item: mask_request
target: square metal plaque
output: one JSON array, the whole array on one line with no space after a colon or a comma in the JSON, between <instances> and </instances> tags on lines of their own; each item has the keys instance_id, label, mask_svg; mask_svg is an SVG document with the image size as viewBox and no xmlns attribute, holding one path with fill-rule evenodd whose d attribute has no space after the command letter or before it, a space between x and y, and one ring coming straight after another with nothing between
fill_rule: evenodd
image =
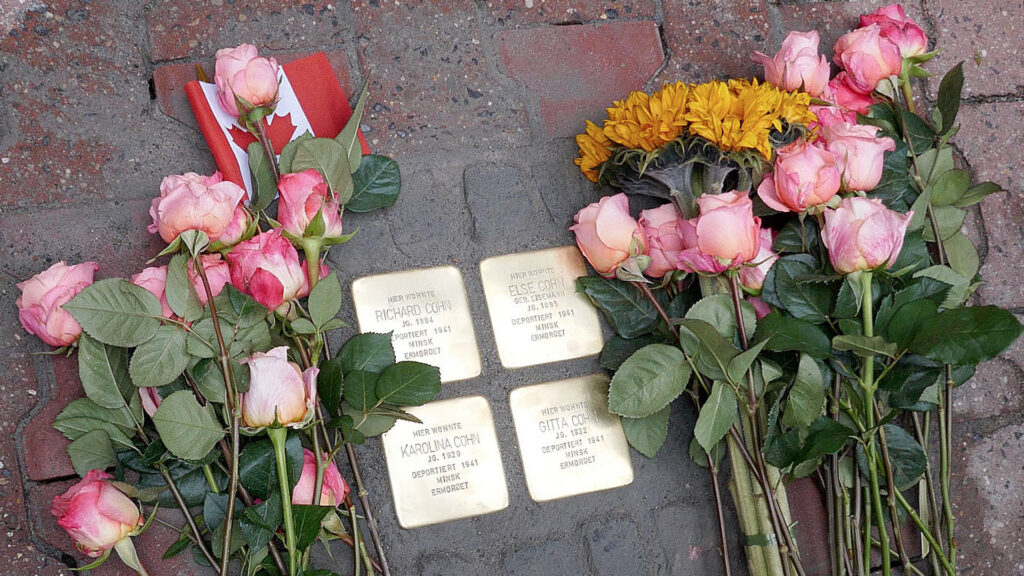
<instances>
[{"instance_id":1,"label":"square metal plaque","mask_svg":"<svg viewBox=\"0 0 1024 576\"><path fill-rule=\"evenodd\" d=\"M430 403L406 409L421 420L423 424L400 420L382 438L398 521L402 527L408 529L495 512L509 507L509 495L491 410L487 400L481 396L470 396Z\"/></svg>"},{"instance_id":2,"label":"square metal plaque","mask_svg":"<svg viewBox=\"0 0 1024 576\"><path fill-rule=\"evenodd\" d=\"M574 245L549 249L494 257L481 261L480 267L483 286L501 363L505 368L517 368L599 354L604 344L597 311L585 297L575 291L575 279L587 273L582 255Z\"/></svg>"},{"instance_id":3,"label":"square metal plaque","mask_svg":"<svg viewBox=\"0 0 1024 576\"><path fill-rule=\"evenodd\" d=\"M619 418L607 410L608 378L601 374L520 387L510 392L510 403L529 493L533 500L541 502L628 485L634 477L629 448Z\"/></svg>"},{"instance_id":4,"label":"square metal plaque","mask_svg":"<svg viewBox=\"0 0 1024 576\"><path fill-rule=\"evenodd\" d=\"M481 363L463 278L459 270L450 266L444 266L362 277L352 283L353 300L360 331L382 333L393 332L392 339L397 361L411 360L439 366L442 383L468 379L481 375Z\"/></svg>"}]
</instances>

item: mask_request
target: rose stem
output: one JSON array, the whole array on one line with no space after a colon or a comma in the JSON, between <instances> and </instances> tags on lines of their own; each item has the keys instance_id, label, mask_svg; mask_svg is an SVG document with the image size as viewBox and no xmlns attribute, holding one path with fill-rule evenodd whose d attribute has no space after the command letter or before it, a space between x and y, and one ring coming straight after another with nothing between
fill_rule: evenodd
<instances>
[{"instance_id":1,"label":"rose stem","mask_svg":"<svg viewBox=\"0 0 1024 576\"><path fill-rule=\"evenodd\" d=\"M271 167L272 173L274 178L275 184L279 181L280 175L276 160L276 155L273 150L272 144L266 133L262 118L259 122L251 123L254 126L256 135L260 143L268 162Z\"/></svg>"},{"instance_id":2,"label":"rose stem","mask_svg":"<svg viewBox=\"0 0 1024 576\"><path fill-rule=\"evenodd\" d=\"M281 494L286 542L286 546L289 554L289 568L288 572L290 576L296 576L298 568L298 562L297 545L291 501L291 497L285 448L285 444L287 437L287 429L283 427L272 427L266 429L273 445Z\"/></svg>"}]
</instances>

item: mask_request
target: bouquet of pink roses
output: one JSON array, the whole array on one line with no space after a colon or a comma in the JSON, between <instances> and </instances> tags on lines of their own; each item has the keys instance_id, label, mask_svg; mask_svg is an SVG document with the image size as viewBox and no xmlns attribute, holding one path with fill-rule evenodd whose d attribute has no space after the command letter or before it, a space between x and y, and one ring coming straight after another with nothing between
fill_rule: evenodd
<instances>
[{"instance_id":1,"label":"bouquet of pink roses","mask_svg":"<svg viewBox=\"0 0 1024 576\"><path fill-rule=\"evenodd\" d=\"M351 338L332 359L325 333L340 327L341 285L323 263L326 250L351 238L343 233L342 210L367 211L394 205L401 185L397 164L387 157L363 154L358 129L365 93L336 139L299 135L276 155L265 130L277 104L281 73L275 59L259 57L254 47L245 45L217 53L215 81L219 106L257 140L247 148L253 193L217 174L167 175L150 207L151 231L169 244L156 258L169 257L167 264L145 268L130 279L109 278L93 282L98 266L92 261L68 267L63 261L21 284L17 304L22 325L47 343L78 354L79 374L87 397L70 402L53 424L71 440L67 453L83 480L53 501L52 511L83 552L103 563L112 549L139 574L146 574L130 538L149 526L139 506L177 505L186 523L164 558L192 549L197 561L213 566L224 576L235 558L245 574L310 574L310 546L316 541L342 540L352 547L356 574L389 573L352 445L388 430L398 418L416 420L398 406L420 405L436 397L441 379L437 367L410 361L396 362L389 334L364 334ZM372 557L363 539L355 504L334 460L345 452L378 558ZM269 211L277 193L276 213Z\"/></svg>"}]
</instances>

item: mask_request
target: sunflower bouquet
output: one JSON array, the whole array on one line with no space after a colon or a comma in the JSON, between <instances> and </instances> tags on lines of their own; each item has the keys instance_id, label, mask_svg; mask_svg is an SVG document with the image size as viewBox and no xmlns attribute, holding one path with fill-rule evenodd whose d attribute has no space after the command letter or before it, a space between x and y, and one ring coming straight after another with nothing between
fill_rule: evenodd
<instances>
[{"instance_id":1,"label":"sunflower bouquet","mask_svg":"<svg viewBox=\"0 0 1024 576\"><path fill-rule=\"evenodd\" d=\"M861 26L840 38L834 48L837 75L818 49L818 32L791 32L776 55L754 54L764 69L764 82L753 79L667 84L654 93L635 92L607 109L607 118L576 137L579 169L590 181L620 191L580 210L572 227L579 246L598 275L579 277L576 287L601 309L616 335L606 343L600 363L612 373L608 409L620 416L632 447L653 458L667 438L671 404L684 393L699 411L688 451L695 462L709 469L718 512L724 573L730 573L719 473L719 461L728 454L732 476L729 483L752 576L804 574L799 549L823 545L825 538L797 543L786 495L786 483L801 476L815 480L827 505L827 542L833 575L865 575L873 571L955 575L957 556L951 485L952 390L972 377L976 365L997 355L1018 338L1022 326L1009 311L970 303L979 283L977 250L961 230L968 208L1001 189L988 181L972 186L969 171L958 166L949 142L955 133L963 76L960 64L944 75L931 113L923 116L914 99L914 80L930 75L923 65L932 57L924 31L895 4L861 17ZM633 218L630 197L646 208ZM649 197L670 201L657 206Z\"/></svg>"}]
</instances>

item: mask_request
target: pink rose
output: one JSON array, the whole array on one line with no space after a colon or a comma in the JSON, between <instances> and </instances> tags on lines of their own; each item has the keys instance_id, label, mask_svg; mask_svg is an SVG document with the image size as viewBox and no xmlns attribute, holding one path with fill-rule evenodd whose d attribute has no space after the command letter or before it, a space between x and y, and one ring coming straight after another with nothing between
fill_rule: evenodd
<instances>
[{"instance_id":1,"label":"pink rose","mask_svg":"<svg viewBox=\"0 0 1024 576\"><path fill-rule=\"evenodd\" d=\"M764 66L764 75L765 81L787 91L803 90L813 97L818 97L825 88L829 80L830 72L829 64L826 57L818 54L819 36L817 31L812 30L808 32L790 32L783 42L779 51L773 58L759 52L754 52L753 61Z\"/></svg>"},{"instance_id":2,"label":"pink rose","mask_svg":"<svg viewBox=\"0 0 1024 576\"><path fill-rule=\"evenodd\" d=\"M747 297L747 301L750 303L754 310L756 319L761 320L773 311L772 307L758 297Z\"/></svg>"},{"instance_id":3,"label":"pink rose","mask_svg":"<svg viewBox=\"0 0 1024 576\"><path fill-rule=\"evenodd\" d=\"M328 186L319 172L313 169L309 169L302 172L282 175L278 183L280 195L278 210L278 220L286 231L295 236L304 236L307 227L319 210L326 226L325 232L320 237L337 238L342 236L342 218L339 204L331 194Z\"/></svg>"},{"instance_id":4,"label":"pink rose","mask_svg":"<svg viewBox=\"0 0 1024 576\"><path fill-rule=\"evenodd\" d=\"M219 171L206 178L194 173L166 176L161 183L160 196L152 201L150 212L153 222L148 228L150 233L159 233L164 242L171 243L184 231L195 229L206 233L211 243L218 241L234 220L236 207L245 195L244 189L231 182L223 180Z\"/></svg>"},{"instance_id":5,"label":"pink rose","mask_svg":"<svg viewBox=\"0 0 1024 576\"><path fill-rule=\"evenodd\" d=\"M296 250L288 240L283 237L279 228L255 236L238 244L226 257L229 263L231 282L235 287L251 296L271 311L281 308L284 304L309 293L309 286L304 266L300 261Z\"/></svg>"},{"instance_id":6,"label":"pink rose","mask_svg":"<svg viewBox=\"0 0 1024 576\"><path fill-rule=\"evenodd\" d=\"M232 49L221 49L216 52L215 73L215 83L218 89L218 101L224 110L235 117L245 114L258 106L272 106L277 100L279 87L278 74L278 64L274 58L259 57L257 50L253 45L244 44Z\"/></svg>"},{"instance_id":7,"label":"pink rose","mask_svg":"<svg viewBox=\"0 0 1024 576\"><path fill-rule=\"evenodd\" d=\"M647 240L647 254L652 259L645 272L646 275L654 278L662 278L666 273L676 270L677 253L683 249L682 240L678 232L679 213L675 205L670 203L653 209L642 211L639 217L639 223Z\"/></svg>"},{"instance_id":8,"label":"pink rose","mask_svg":"<svg viewBox=\"0 0 1024 576\"><path fill-rule=\"evenodd\" d=\"M313 492L315 488L316 468L316 462L314 453L307 449L303 449L304 460L301 475L293 490L291 501L293 505L309 505L336 506L343 502L349 491L349 487L339 472L335 463L331 461L325 466L320 498L318 502L314 504L313 499Z\"/></svg>"},{"instance_id":9,"label":"pink rose","mask_svg":"<svg viewBox=\"0 0 1024 576\"><path fill-rule=\"evenodd\" d=\"M780 212L803 212L812 207L827 203L840 189L840 174L834 154L816 142L810 143L801 139L778 150L773 173L766 175L758 188L757 193L770 208Z\"/></svg>"},{"instance_id":10,"label":"pink rose","mask_svg":"<svg viewBox=\"0 0 1024 576\"><path fill-rule=\"evenodd\" d=\"M218 296L226 285L231 281L231 272L228 262L223 259L219 253L201 255L204 270L210 285L211 291L214 297ZM188 264L188 275L191 282L201 303L205 306L208 300L202 279L191 260Z\"/></svg>"},{"instance_id":11,"label":"pink rose","mask_svg":"<svg viewBox=\"0 0 1024 576\"><path fill-rule=\"evenodd\" d=\"M841 122L821 129L820 134L828 149L834 153L846 187L851 190L866 191L874 189L881 180L885 152L895 150L895 142L889 137L877 137L879 127Z\"/></svg>"},{"instance_id":12,"label":"pink rose","mask_svg":"<svg viewBox=\"0 0 1024 576\"><path fill-rule=\"evenodd\" d=\"M51 512L58 520L58 524L65 529L79 549L91 557L98 557L138 529L143 522L139 509L130 498L105 480L113 477L101 470L92 470L87 473L86 477L62 494L54 497L52 501Z\"/></svg>"},{"instance_id":13,"label":"pink rose","mask_svg":"<svg viewBox=\"0 0 1024 576\"><path fill-rule=\"evenodd\" d=\"M312 414L316 400L316 384L317 368L310 368L303 372L298 365L287 360L288 346L280 346L265 353L259 352L241 362L249 366L250 374L249 389L240 395L241 417L243 424L250 428L260 428L270 426L276 423L283 426L302 427Z\"/></svg>"},{"instance_id":14,"label":"pink rose","mask_svg":"<svg viewBox=\"0 0 1024 576\"><path fill-rule=\"evenodd\" d=\"M766 275L779 256L773 251L774 235L771 229L764 228L760 230L758 252L752 260L739 269L739 279L742 285L749 290L759 292L762 288Z\"/></svg>"},{"instance_id":15,"label":"pink rose","mask_svg":"<svg viewBox=\"0 0 1024 576\"><path fill-rule=\"evenodd\" d=\"M159 266L157 267L149 267L132 276L130 280L132 283L145 289L155 296L159 301L161 305L161 313L164 318L172 318L174 314L167 301L165 292L165 288L167 277L167 266Z\"/></svg>"},{"instance_id":16,"label":"pink rose","mask_svg":"<svg viewBox=\"0 0 1024 576\"><path fill-rule=\"evenodd\" d=\"M736 191L712 195L706 194L696 198L700 214L695 219L679 221L679 231L684 248L677 256L677 264L680 269L690 272L717 274L752 260L757 254L759 246L760 219L753 216L752 202L747 194Z\"/></svg>"},{"instance_id":17,"label":"pink rose","mask_svg":"<svg viewBox=\"0 0 1024 576\"><path fill-rule=\"evenodd\" d=\"M161 396L155 387L144 387L138 389L142 405L143 408L146 414L152 418L162 402L162 398Z\"/></svg>"},{"instance_id":18,"label":"pink rose","mask_svg":"<svg viewBox=\"0 0 1024 576\"><path fill-rule=\"evenodd\" d=\"M861 114L866 114L870 111L870 107L879 101L879 100L872 96L870 90L866 93L855 88L848 73L843 71L836 75L829 83L829 88L837 105L846 110ZM856 121L855 114L851 123Z\"/></svg>"},{"instance_id":19,"label":"pink rose","mask_svg":"<svg viewBox=\"0 0 1024 576\"><path fill-rule=\"evenodd\" d=\"M80 337L82 330L77 321L61 307L93 282L94 274L100 267L94 261L71 266L67 266L63 260L26 281L15 285L21 292L21 296L16 299L19 321L27 331L37 336L46 343L57 347L70 345Z\"/></svg>"},{"instance_id":20,"label":"pink rose","mask_svg":"<svg viewBox=\"0 0 1024 576\"><path fill-rule=\"evenodd\" d=\"M241 203L234 210L231 221L224 229L222 233L216 242L212 242L210 249L215 251L224 250L233 246L243 239L247 239L245 235L249 228L251 222L249 213Z\"/></svg>"},{"instance_id":21,"label":"pink rose","mask_svg":"<svg viewBox=\"0 0 1024 576\"><path fill-rule=\"evenodd\" d=\"M646 252L646 240L638 223L630 216L627 196L621 193L616 195L602 198L598 203L591 204L579 211L574 218L575 223L570 229L574 232L579 248L596 271L606 277L614 277L619 265L630 257Z\"/></svg>"},{"instance_id":22,"label":"pink rose","mask_svg":"<svg viewBox=\"0 0 1024 576\"><path fill-rule=\"evenodd\" d=\"M862 93L868 93L874 90L880 81L900 73L902 64L899 46L881 35L881 28L877 23L854 30L839 38L835 46L834 53L835 62L848 72L850 85Z\"/></svg>"},{"instance_id":23,"label":"pink rose","mask_svg":"<svg viewBox=\"0 0 1024 576\"><path fill-rule=\"evenodd\" d=\"M913 211L903 214L889 209L878 199L868 199L855 196L843 199L838 208L824 212L825 224L821 236L826 247L833 267L840 275L857 271L872 270L883 266L890 267L897 258L902 247L905 233L913 215Z\"/></svg>"},{"instance_id":24,"label":"pink rose","mask_svg":"<svg viewBox=\"0 0 1024 576\"><path fill-rule=\"evenodd\" d=\"M902 6L897 3L877 9L873 14L860 16L860 23L862 27L874 24L880 25L882 36L890 40L898 46L902 57L906 58L919 55L927 52L928 38L920 26L913 20L907 17Z\"/></svg>"}]
</instances>

